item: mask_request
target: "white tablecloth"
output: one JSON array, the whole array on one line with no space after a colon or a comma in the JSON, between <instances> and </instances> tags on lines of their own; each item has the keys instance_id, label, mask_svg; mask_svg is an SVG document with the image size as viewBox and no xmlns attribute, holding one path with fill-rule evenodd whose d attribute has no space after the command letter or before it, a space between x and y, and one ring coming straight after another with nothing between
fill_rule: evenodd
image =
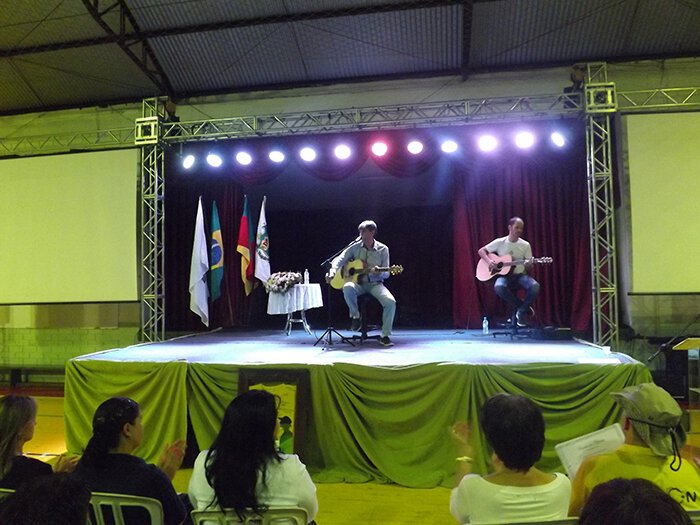
<instances>
[{"instance_id":1,"label":"white tablecloth","mask_svg":"<svg viewBox=\"0 0 700 525\"><path fill-rule=\"evenodd\" d=\"M296 311L302 311L323 306L322 294L320 284L314 283L312 284L298 284L294 286L285 293L277 293L273 292L269 293L268 302L267 313L271 315L278 314L289 314Z\"/></svg>"}]
</instances>

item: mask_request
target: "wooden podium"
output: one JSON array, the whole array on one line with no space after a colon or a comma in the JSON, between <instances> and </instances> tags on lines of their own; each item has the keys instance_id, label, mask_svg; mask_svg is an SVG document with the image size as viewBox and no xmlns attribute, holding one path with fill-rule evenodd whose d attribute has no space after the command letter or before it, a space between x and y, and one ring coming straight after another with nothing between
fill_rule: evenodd
<instances>
[{"instance_id":1,"label":"wooden podium","mask_svg":"<svg viewBox=\"0 0 700 525\"><path fill-rule=\"evenodd\" d=\"M689 401L688 351L700 349L700 338L691 337L687 338L673 346L666 354L666 367L667 389L672 396L685 402ZM693 391L700 393L700 390L694 388Z\"/></svg>"}]
</instances>

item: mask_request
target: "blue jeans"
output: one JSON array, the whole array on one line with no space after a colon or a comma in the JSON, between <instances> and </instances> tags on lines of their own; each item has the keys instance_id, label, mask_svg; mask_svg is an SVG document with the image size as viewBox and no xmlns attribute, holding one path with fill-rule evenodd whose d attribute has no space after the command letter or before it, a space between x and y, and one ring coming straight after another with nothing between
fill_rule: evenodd
<instances>
[{"instance_id":1,"label":"blue jeans","mask_svg":"<svg viewBox=\"0 0 700 525\"><path fill-rule=\"evenodd\" d=\"M377 299L383 308L382 331L382 336L389 336L392 332L396 308L396 303L395 299L391 293L382 283L372 282L362 284L358 284L351 282L346 282L343 287L343 293L351 318L359 318L360 314L357 300L358 296L368 293Z\"/></svg>"},{"instance_id":2,"label":"blue jeans","mask_svg":"<svg viewBox=\"0 0 700 525\"><path fill-rule=\"evenodd\" d=\"M516 274L504 276L499 276L496 280L494 287L495 293L502 299L510 304L522 314L526 314L538 295L540 289L540 285L535 279L524 273ZM522 300L518 297L517 292L518 288L523 288L526 292L525 298Z\"/></svg>"}]
</instances>

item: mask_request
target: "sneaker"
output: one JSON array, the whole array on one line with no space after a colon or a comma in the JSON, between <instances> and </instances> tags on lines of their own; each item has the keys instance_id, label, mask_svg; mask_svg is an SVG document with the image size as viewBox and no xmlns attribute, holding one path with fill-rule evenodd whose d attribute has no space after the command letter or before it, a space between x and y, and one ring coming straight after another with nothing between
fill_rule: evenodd
<instances>
[{"instance_id":1,"label":"sneaker","mask_svg":"<svg viewBox=\"0 0 700 525\"><path fill-rule=\"evenodd\" d=\"M382 336L379 340L380 345L388 347L393 346L394 344L388 336Z\"/></svg>"},{"instance_id":2,"label":"sneaker","mask_svg":"<svg viewBox=\"0 0 700 525\"><path fill-rule=\"evenodd\" d=\"M522 311L517 309L516 316L515 315L518 327L526 327L527 325L526 321L529 316L534 316L534 309L531 307L529 307L527 312Z\"/></svg>"},{"instance_id":3,"label":"sneaker","mask_svg":"<svg viewBox=\"0 0 700 525\"><path fill-rule=\"evenodd\" d=\"M361 318L352 318L351 329L351 331L356 332L360 332L361 330Z\"/></svg>"}]
</instances>

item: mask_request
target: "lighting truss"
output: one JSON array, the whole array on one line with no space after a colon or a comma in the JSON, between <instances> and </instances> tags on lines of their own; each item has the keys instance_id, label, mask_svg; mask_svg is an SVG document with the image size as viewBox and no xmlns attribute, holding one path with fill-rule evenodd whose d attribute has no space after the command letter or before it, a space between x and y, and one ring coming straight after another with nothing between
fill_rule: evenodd
<instances>
[{"instance_id":1,"label":"lighting truss","mask_svg":"<svg viewBox=\"0 0 700 525\"><path fill-rule=\"evenodd\" d=\"M105 130L101 130L45 135L0 138L0 157L13 156L24 156L61 153L69 151L85 151L124 148L130 148L134 146L134 127Z\"/></svg>"},{"instance_id":2,"label":"lighting truss","mask_svg":"<svg viewBox=\"0 0 700 525\"><path fill-rule=\"evenodd\" d=\"M362 131L475 124L496 120L504 122L520 120L547 119L556 116L578 116L583 108L582 93L565 93L553 95L539 95L515 97L488 98L446 102L344 109L244 117L236 117L184 122L162 122L162 140L168 143L282 135L298 133L327 133L351 131Z\"/></svg>"},{"instance_id":3,"label":"lighting truss","mask_svg":"<svg viewBox=\"0 0 700 525\"><path fill-rule=\"evenodd\" d=\"M619 319L617 285L616 246L614 216L613 172L612 168L610 116L617 108L615 89L614 83L607 82L606 69L599 64L589 64L587 80L594 80L583 87L586 93L586 128L587 174L592 285L593 342L600 345L616 347L619 341Z\"/></svg>"},{"instance_id":4,"label":"lighting truss","mask_svg":"<svg viewBox=\"0 0 700 525\"><path fill-rule=\"evenodd\" d=\"M135 134L141 145L141 209L141 244L140 293L141 309L140 332L141 340L149 342L163 340L165 336L165 326L164 229L165 220L164 211L164 147L157 139L159 131L158 122L164 118L164 98L144 99L142 106L142 121L155 123L153 127L137 126Z\"/></svg>"},{"instance_id":5,"label":"lighting truss","mask_svg":"<svg viewBox=\"0 0 700 525\"><path fill-rule=\"evenodd\" d=\"M630 91L618 92L617 99L619 110L623 113L629 113L637 111L664 110L680 110L678 109L696 110L700 109L700 87L690 87L686 88L666 88L647 90Z\"/></svg>"}]
</instances>

